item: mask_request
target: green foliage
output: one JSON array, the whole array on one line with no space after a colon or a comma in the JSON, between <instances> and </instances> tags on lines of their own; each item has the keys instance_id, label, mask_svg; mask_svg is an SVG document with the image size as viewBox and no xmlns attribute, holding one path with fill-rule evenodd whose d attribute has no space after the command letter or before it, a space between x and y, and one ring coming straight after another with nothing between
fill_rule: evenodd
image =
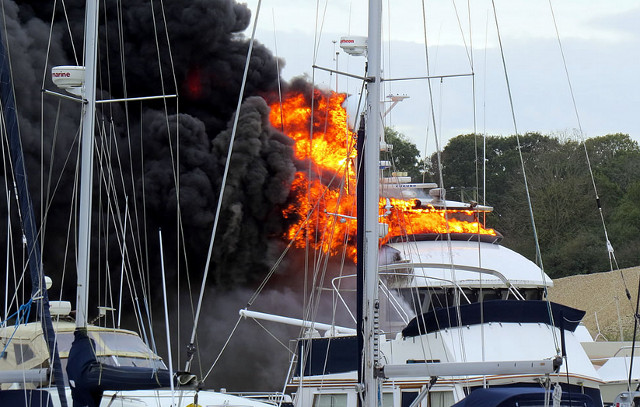
<instances>
[{"instance_id":1,"label":"green foliage","mask_svg":"<svg viewBox=\"0 0 640 407\"><path fill-rule=\"evenodd\" d=\"M498 229L505 237L502 243L535 261L535 249L531 219L522 170L524 165L545 270L552 278L576 274L609 270L609 260L604 232L585 153L586 145L611 243L614 247L619 266L626 267L640 264L640 146L624 134L612 134L587 140L585 145L536 133L529 133L518 137L523 160L521 164L517 138L489 136L483 140L481 136L472 134L462 135L450 140L440 155L443 178L450 199L460 199L458 192L461 188L478 190L476 200L492 205L495 209L489 219L489 226ZM435 154L430 159L431 165L428 169L428 178L441 184L437 168L438 158ZM486 191L483 190L482 167L483 145L486 145Z\"/></svg>"},{"instance_id":2,"label":"green foliage","mask_svg":"<svg viewBox=\"0 0 640 407\"><path fill-rule=\"evenodd\" d=\"M393 149L391 151L389 160L392 161L393 167L393 171L403 172L407 172L413 181L421 181L422 177L421 171L422 167L418 157L420 153L415 144L408 140L405 135L389 127L385 127L385 139L386 143L392 145Z\"/></svg>"}]
</instances>

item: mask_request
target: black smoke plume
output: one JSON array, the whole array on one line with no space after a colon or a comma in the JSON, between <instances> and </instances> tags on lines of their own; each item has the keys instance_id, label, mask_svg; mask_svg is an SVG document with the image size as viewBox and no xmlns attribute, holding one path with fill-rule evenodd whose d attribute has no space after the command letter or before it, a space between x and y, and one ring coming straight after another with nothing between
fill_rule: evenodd
<instances>
[{"instance_id":1,"label":"black smoke plume","mask_svg":"<svg viewBox=\"0 0 640 407\"><path fill-rule=\"evenodd\" d=\"M122 257L120 237L126 215L131 236L139 237L150 251L129 252L128 263L141 265L152 281L158 264L156 231L162 228L171 268L188 268L196 279L201 276L225 164L229 139L249 42L242 32L248 27L252 13L245 5L229 0L174 1L152 7L148 1L135 1L101 3L98 83L101 99L177 93L180 97L178 106L172 99L140 103L99 105L98 126L107 130L105 138L97 139L100 163L115 163L112 175L98 170L95 179L94 209L100 221L93 224L95 241L107 238L102 259L94 258L94 267L104 269L110 257ZM11 51L22 135L36 213L40 213L40 201L45 201L44 260L47 271L53 277L66 266L73 270L73 252L65 249L69 226L75 222L72 199L76 174L79 114L78 104L40 93L45 72L44 88L57 91L48 74L51 66L81 64L83 48L84 1L74 0L52 9L53 2L28 1L7 4L7 40ZM262 98L276 91L279 73L276 58L262 44L254 44L248 78L213 257L212 280L215 285L228 286L251 283L262 278L285 226L278 217L278 206L285 202L295 170L291 141L269 125L267 105ZM40 141L40 100L44 102L44 139ZM179 184L182 230L176 222L177 198ZM178 233L186 242L185 249L174 250ZM53 14L55 18L52 42L48 46L49 24ZM125 195L131 212L124 214ZM37 188L42 178L43 189Z\"/></svg>"},{"instance_id":2,"label":"black smoke plume","mask_svg":"<svg viewBox=\"0 0 640 407\"><path fill-rule=\"evenodd\" d=\"M97 126L93 205L91 305L111 305L109 298L117 297L121 265L132 272L133 285L124 285L141 297L144 289L153 303L159 304L160 264L158 230L162 231L169 284L181 291L177 296L197 295L203 272L249 41L243 33L251 21L250 9L232 0L175 0L164 4L135 0L101 4L98 78L99 98L104 99L178 93L179 103L174 99L98 105ZM55 280L50 298L74 299L77 214L77 195L80 104L45 93L43 89L59 92L50 80L50 68L59 65L82 65L84 12L84 0L53 2L37 0L4 2L5 19L0 20L11 58L22 141L37 222L41 227L44 272ZM266 274L283 247L282 235L287 225L281 214L297 167L303 165L294 159L292 141L269 124L267 102L274 100L279 80L278 66L283 66L266 47L257 42L253 49L235 143L212 260L209 282L219 293L230 287L254 287ZM13 220L11 261L18 281L22 262L20 223ZM0 201L0 208L18 220L13 197ZM12 179L9 163L4 165L3 179L11 190ZM6 230L6 220L0 220L0 229ZM181 222L176 222L179 201ZM292 87L310 86L300 81Z\"/></svg>"}]
</instances>

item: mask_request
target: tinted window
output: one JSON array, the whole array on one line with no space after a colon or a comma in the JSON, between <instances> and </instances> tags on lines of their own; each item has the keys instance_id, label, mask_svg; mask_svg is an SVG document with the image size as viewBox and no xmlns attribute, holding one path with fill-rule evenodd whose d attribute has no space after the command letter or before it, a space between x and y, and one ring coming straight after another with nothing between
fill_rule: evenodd
<instances>
[{"instance_id":1,"label":"tinted window","mask_svg":"<svg viewBox=\"0 0 640 407\"><path fill-rule=\"evenodd\" d=\"M18 365L23 363L32 359L35 355L32 349L28 345L18 344L14 344L14 350L16 357L16 362Z\"/></svg>"},{"instance_id":2,"label":"tinted window","mask_svg":"<svg viewBox=\"0 0 640 407\"><path fill-rule=\"evenodd\" d=\"M347 407L347 394L316 394L314 396L313 407Z\"/></svg>"}]
</instances>

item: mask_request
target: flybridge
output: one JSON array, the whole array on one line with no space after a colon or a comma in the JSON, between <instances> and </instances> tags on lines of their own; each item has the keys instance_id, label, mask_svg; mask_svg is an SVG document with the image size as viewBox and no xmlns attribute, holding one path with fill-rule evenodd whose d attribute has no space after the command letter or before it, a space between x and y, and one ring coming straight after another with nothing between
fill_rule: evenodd
<instances>
[{"instance_id":1,"label":"flybridge","mask_svg":"<svg viewBox=\"0 0 640 407\"><path fill-rule=\"evenodd\" d=\"M491 212L493 207L484 205L480 205L475 202L462 202L445 200L446 191L435 183L412 183L411 178L407 176L394 174L392 177L384 177L380 179L380 193L381 197L386 199L393 198L405 200L412 200L416 209L431 207L440 209L457 210L470 210L478 212Z\"/></svg>"}]
</instances>

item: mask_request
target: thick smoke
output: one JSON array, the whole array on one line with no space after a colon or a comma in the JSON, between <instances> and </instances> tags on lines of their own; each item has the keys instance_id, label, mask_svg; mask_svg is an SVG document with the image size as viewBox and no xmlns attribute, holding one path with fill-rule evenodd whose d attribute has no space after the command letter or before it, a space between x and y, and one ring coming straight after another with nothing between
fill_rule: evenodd
<instances>
[{"instance_id":1,"label":"thick smoke","mask_svg":"<svg viewBox=\"0 0 640 407\"><path fill-rule=\"evenodd\" d=\"M168 254L169 270L188 266L195 278L201 277L225 163L231 126L239 92L249 40L241 34L249 25L251 14L246 6L229 0L172 1L152 8L149 2L148 1L106 2L100 18L99 72L98 80L101 98L179 93L179 109L171 99L167 102L170 118L166 118L163 101L123 104L100 105L98 121L109 135L95 142L104 149L98 160L113 163L113 175L97 172L95 181L102 191L94 195L94 209L102 221L94 225L95 244L106 236L109 246L104 248L113 258L121 257L119 240L114 228L124 228L124 200L128 198L131 235L139 236L150 249L149 253L130 254L129 263L137 262L151 269L158 264L156 231L161 228L172 253L178 231L187 242L186 253ZM42 78L45 72L45 88L57 91L48 78L51 66L81 62L85 3L81 0L73 0L53 11L51 2L10 2L6 5L8 40L12 56L21 128L33 198L39 213L41 147L43 152L44 194L49 198L43 258L49 274L66 266L73 270L72 253L64 250L71 217L77 156L78 105L49 95L41 96ZM295 169L290 140L270 127L266 103L255 95L268 95L276 90L278 75L276 59L268 49L258 43L254 46L227 187L212 265L214 283L228 286L261 280L283 227L278 216L278 206L286 200ZM176 225L177 185L179 190L183 230ZM40 142L40 100L44 102L44 142ZM50 49L47 53L49 23L53 13L56 17ZM95 265L104 268L108 257L93 260ZM111 209L116 204L120 213Z\"/></svg>"},{"instance_id":2,"label":"thick smoke","mask_svg":"<svg viewBox=\"0 0 640 407\"><path fill-rule=\"evenodd\" d=\"M160 264L158 230L162 230L165 263L171 286L180 282L178 296L197 295L206 258L249 41L243 34L252 17L247 7L232 0L176 0L153 6L145 0L101 3L98 87L102 99L178 93L179 103L172 99L123 104L101 104L96 124L105 134L96 137L97 148L94 187L92 249L92 310L117 296L121 261L134 273L135 290L147 289L153 304L159 304ZM5 1L6 39L10 51L25 159L38 223L42 225L44 268L55 281L50 298L74 298L78 159L79 104L40 92L44 89L58 91L49 79L51 66L82 64L84 0L71 0L53 10L51 1ZM238 116L238 126L212 259L209 283L217 288L208 297L200 332L203 369L209 366L227 332L224 323L234 317L251 290L262 279L285 245L281 238L287 225L280 211L287 202L296 168L307 167L294 159L292 141L269 124L267 102L275 100L279 72L276 57L258 42L253 49L244 100ZM255 372L267 365L286 368L288 355L265 349L263 338L252 328L241 328L240 343L232 346L231 356L252 352ZM281 274L277 276L280 291L266 295L265 308L278 305L273 311L295 316L291 309L302 309L302 300L294 295L300 281ZM225 372L206 384L248 390L245 367L232 358L220 360ZM284 375L273 372L253 380L260 388L278 388ZM302 79L283 86L312 95L311 86ZM14 221L15 262L19 264L21 233ZM181 336L191 331L192 314L182 319ZM126 252L122 252L122 232L127 224ZM295 334L283 327L280 331L282 340ZM301 264L289 267L293 275L300 275ZM227 287L250 287L223 295ZM4 179L11 185L10 172L5 168ZM51 15L56 21L49 41ZM176 222L179 196L181 223ZM190 275L190 285L177 276ZM5 213L7 199L0 202ZM258 337L259 345L248 343Z\"/></svg>"}]
</instances>

